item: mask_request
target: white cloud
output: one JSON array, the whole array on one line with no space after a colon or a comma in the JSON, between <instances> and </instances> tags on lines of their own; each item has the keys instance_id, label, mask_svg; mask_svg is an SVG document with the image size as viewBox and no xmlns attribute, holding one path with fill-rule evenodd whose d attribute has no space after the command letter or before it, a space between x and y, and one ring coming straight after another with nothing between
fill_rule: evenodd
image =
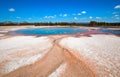
<instances>
[{"instance_id":1,"label":"white cloud","mask_svg":"<svg viewBox=\"0 0 120 77\"><path fill-rule=\"evenodd\" d=\"M7 9L11 12L14 12L16 10L13 8Z\"/></svg>"},{"instance_id":2,"label":"white cloud","mask_svg":"<svg viewBox=\"0 0 120 77\"><path fill-rule=\"evenodd\" d=\"M76 13L71 14L74 16L79 15L81 15L81 13L75 14Z\"/></svg>"},{"instance_id":3,"label":"white cloud","mask_svg":"<svg viewBox=\"0 0 120 77\"><path fill-rule=\"evenodd\" d=\"M59 14L60 17L67 17L69 15L67 14Z\"/></svg>"},{"instance_id":4,"label":"white cloud","mask_svg":"<svg viewBox=\"0 0 120 77\"><path fill-rule=\"evenodd\" d=\"M78 13L78 15L81 15L81 13Z\"/></svg>"},{"instance_id":5,"label":"white cloud","mask_svg":"<svg viewBox=\"0 0 120 77\"><path fill-rule=\"evenodd\" d=\"M89 18L92 19L94 17L90 16Z\"/></svg>"},{"instance_id":6,"label":"white cloud","mask_svg":"<svg viewBox=\"0 0 120 77\"><path fill-rule=\"evenodd\" d=\"M120 5L117 5L113 8L117 9L120 9Z\"/></svg>"},{"instance_id":7,"label":"white cloud","mask_svg":"<svg viewBox=\"0 0 120 77\"><path fill-rule=\"evenodd\" d=\"M55 18L57 16L47 16L50 18Z\"/></svg>"},{"instance_id":8,"label":"white cloud","mask_svg":"<svg viewBox=\"0 0 120 77\"><path fill-rule=\"evenodd\" d=\"M96 17L96 19L101 19L101 17Z\"/></svg>"},{"instance_id":9,"label":"white cloud","mask_svg":"<svg viewBox=\"0 0 120 77\"><path fill-rule=\"evenodd\" d=\"M63 14L63 17L67 17L68 15L67 14Z\"/></svg>"},{"instance_id":10,"label":"white cloud","mask_svg":"<svg viewBox=\"0 0 120 77\"><path fill-rule=\"evenodd\" d=\"M47 16L43 17L48 19L51 18L56 18L56 15L52 16Z\"/></svg>"},{"instance_id":11,"label":"white cloud","mask_svg":"<svg viewBox=\"0 0 120 77\"><path fill-rule=\"evenodd\" d=\"M78 18L76 17L74 17L74 20L78 20Z\"/></svg>"},{"instance_id":12,"label":"white cloud","mask_svg":"<svg viewBox=\"0 0 120 77\"><path fill-rule=\"evenodd\" d=\"M115 17L118 17L120 15L115 15Z\"/></svg>"},{"instance_id":13,"label":"white cloud","mask_svg":"<svg viewBox=\"0 0 120 77\"><path fill-rule=\"evenodd\" d=\"M111 17L111 18L119 20L120 19L119 15L115 15Z\"/></svg>"},{"instance_id":14,"label":"white cloud","mask_svg":"<svg viewBox=\"0 0 120 77\"><path fill-rule=\"evenodd\" d=\"M43 17L46 18L48 18L48 16Z\"/></svg>"},{"instance_id":15,"label":"white cloud","mask_svg":"<svg viewBox=\"0 0 120 77\"><path fill-rule=\"evenodd\" d=\"M84 14L88 13L85 11L80 12L83 14Z\"/></svg>"}]
</instances>

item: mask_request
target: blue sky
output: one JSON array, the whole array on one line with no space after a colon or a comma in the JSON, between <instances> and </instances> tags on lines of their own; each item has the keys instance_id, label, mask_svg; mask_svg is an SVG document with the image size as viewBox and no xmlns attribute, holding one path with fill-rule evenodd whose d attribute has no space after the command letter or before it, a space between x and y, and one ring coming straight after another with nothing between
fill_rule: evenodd
<instances>
[{"instance_id":1,"label":"blue sky","mask_svg":"<svg viewBox=\"0 0 120 77\"><path fill-rule=\"evenodd\" d=\"M0 22L6 21L21 22L25 21L30 22L85 22L94 21L111 22L120 22L120 0L0 0Z\"/></svg>"}]
</instances>

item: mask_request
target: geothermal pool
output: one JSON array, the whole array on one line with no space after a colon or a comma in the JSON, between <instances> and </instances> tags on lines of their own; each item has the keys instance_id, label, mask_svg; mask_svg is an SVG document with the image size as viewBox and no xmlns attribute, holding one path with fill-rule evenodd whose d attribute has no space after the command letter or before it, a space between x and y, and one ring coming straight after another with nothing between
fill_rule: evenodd
<instances>
[{"instance_id":1,"label":"geothermal pool","mask_svg":"<svg viewBox=\"0 0 120 77\"><path fill-rule=\"evenodd\" d=\"M75 27L76 28L70 27L46 27L48 28L44 27L46 28L36 28L22 29L8 32L10 33L8 34L18 34L31 35L56 35L60 34L58 35L63 34L71 34L84 33L89 32L89 30L83 28L79 28ZM105 28L100 28L96 30L99 32L106 33L110 34L108 33L113 34L120 35L120 30L113 30Z\"/></svg>"},{"instance_id":2,"label":"geothermal pool","mask_svg":"<svg viewBox=\"0 0 120 77\"><path fill-rule=\"evenodd\" d=\"M64 34L72 34L81 33L88 32L88 30L86 29L77 28L65 27L53 27L51 28L34 28L26 29L22 29L14 31L11 31L8 33L13 34L19 34L32 35L51 35Z\"/></svg>"},{"instance_id":3,"label":"geothermal pool","mask_svg":"<svg viewBox=\"0 0 120 77\"><path fill-rule=\"evenodd\" d=\"M113 34L118 35L120 35L120 29L114 30L103 28L102 28L98 30L100 31L100 32Z\"/></svg>"}]
</instances>

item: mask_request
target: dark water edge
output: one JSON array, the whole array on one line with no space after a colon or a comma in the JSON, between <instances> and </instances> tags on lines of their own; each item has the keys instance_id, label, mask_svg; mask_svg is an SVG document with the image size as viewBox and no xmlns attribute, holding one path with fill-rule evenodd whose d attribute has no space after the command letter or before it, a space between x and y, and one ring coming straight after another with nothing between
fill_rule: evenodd
<instances>
[{"instance_id":1,"label":"dark water edge","mask_svg":"<svg viewBox=\"0 0 120 77\"><path fill-rule=\"evenodd\" d=\"M120 30L113 30L105 28L100 28L99 31L105 33L109 33L107 34L111 33L110 34L120 35Z\"/></svg>"}]
</instances>

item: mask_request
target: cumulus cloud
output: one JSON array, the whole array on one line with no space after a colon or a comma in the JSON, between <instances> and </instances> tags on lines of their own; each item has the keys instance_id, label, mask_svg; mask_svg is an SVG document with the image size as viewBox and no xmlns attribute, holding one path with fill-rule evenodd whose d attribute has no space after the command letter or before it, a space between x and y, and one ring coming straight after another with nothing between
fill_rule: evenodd
<instances>
[{"instance_id":1,"label":"cumulus cloud","mask_svg":"<svg viewBox=\"0 0 120 77\"><path fill-rule=\"evenodd\" d=\"M63 17L67 17L68 15L67 14L63 14Z\"/></svg>"},{"instance_id":2,"label":"cumulus cloud","mask_svg":"<svg viewBox=\"0 0 120 77\"><path fill-rule=\"evenodd\" d=\"M50 18L50 16L46 16L43 18Z\"/></svg>"},{"instance_id":3,"label":"cumulus cloud","mask_svg":"<svg viewBox=\"0 0 120 77\"><path fill-rule=\"evenodd\" d=\"M78 13L78 15L81 15L81 13Z\"/></svg>"},{"instance_id":4,"label":"cumulus cloud","mask_svg":"<svg viewBox=\"0 0 120 77\"><path fill-rule=\"evenodd\" d=\"M76 13L78 14L73 13L72 15L74 16L79 15L81 15L81 13Z\"/></svg>"},{"instance_id":5,"label":"cumulus cloud","mask_svg":"<svg viewBox=\"0 0 120 77\"><path fill-rule=\"evenodd\" d=\"M78 20L78 18L76 17L74 17L74 20Z\"/></svg>"},{"instance_id":6,"label":"cumulus cloud","mask_svg":"<svg viewBox=\"0 0 120 77\"><path fill-rule=\"evenodd\" d=\"M115 15L115 17L118 17L120 15Z\"/></svg>"},{"instance_id":7,"label":"cumulus cloud","mask_svg":"<svg viewBox=\"0 0 120 77\"><path fill-rule=\"evenodd\" d=\"M101 17L96 17L96 19L101 19Z\"/></svg>"},{"instance_id":8,"label":"cumulus cloud","mask_svg":"<svg viewBox=\"0 0 120 77\"><path fill-rule=\"evenodd\" d=\"M16 10L14 8L10 8L8 9L10 12L14 12Z\"/></svg>"},{"instance_id":9,"label":"cumulus cloud","mask_svg":"<svg viewBox=\"0 0 120 77\"><path fill-rule=\"evenodd\" d=\"M89 18L92 19L94 17L90 16Z\"/></svg>"},{"instance_id":10,"label":"cumulus cloud","mask_svg":"<svg viewBox=\"0 0 120 77\"><path fill-rule=\"evenodd\" d=\"M115 15L110 18L113 18L119 20L120 19L119 15Z\"/></svg>"},{"instance_id":11,"label":"cumulus cloud","mask_svg":"<svg viewBox=\"0 0 120 77\"><path fill-rule=\"evenodd\" d=\"M120 18L118 14L114 14L114 16L110 17L118 20L120 19Z\"/></svg>"},{"instance_id":12,"label":"cumulus cloud","mask_svg":"<svg viewBox=\"0 0 120 77\"><path fill-rule=\"evenodd\" d=\"M60 17L67 17L69 15L67 14L59 14Z\"/></svg>"},{"instance_id":13,"label":"cumulus cloud","mask_svg":"<svg viewBox=\"0 0 120 77\"><path fill-rule=\"evenodd\" d=\"M84 14L88 13L85 11L80 12L83 14Z\"/></svg>"},{"instance_id":14,"label":"cumulus cloud","mask_svg":"<svg viewBox=\"0 0 120 77\"><path fill-rule=\"evenodd\" d=\"M117 5L113 8L117 9L120 9L120 5Z\"/></svg>"},{"instance_id":15,"label":"cumulus cloud","mask_svg":"<svg viewBox=\"0 0 120 77\"><path fill-rule=\"evenodd\" d=\"M47 16L43 17L48 19L51 18L56 18L56 15L52 16Z\"/></svg>"}]
</instances>

